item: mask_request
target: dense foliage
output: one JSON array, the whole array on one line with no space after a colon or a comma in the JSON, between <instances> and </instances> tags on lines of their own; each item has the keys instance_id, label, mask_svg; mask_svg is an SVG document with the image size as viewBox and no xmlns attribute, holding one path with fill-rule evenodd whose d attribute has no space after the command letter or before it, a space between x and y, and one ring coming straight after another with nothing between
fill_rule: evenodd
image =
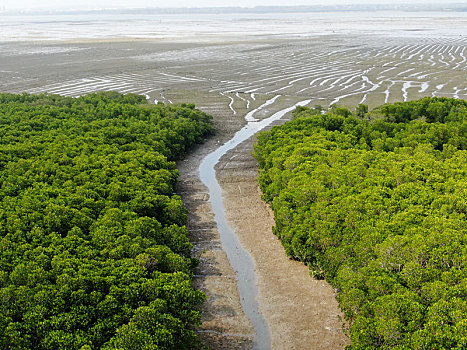
<instances>
[{"instance_id":1,"label":"dense foliage","mask_svg":"<svg viewBox=\"0 0 467 350\"><path fill-rule=\"evenodd\" d=\"M212 130L209 117L192 105L170 106L145 104L142 96L111 93L98 93L74 99L49 95L0 95L0 349L174 349L193 348L198 345L192 327L200 322L198 306L205 296L191 287L191 246L186 236L186 212L179 197L173 193L178 174L173 161Z\"/></svg>"},{"instance_id":2,"label":"dense foliage","mask_svg":"<svg viewBox=\"0 0 467 350\"><path fill-rule=\"evenodd\" d=\"M254 152L260 166L260 183L265 199L270 202L275 215L275 231L290 256L305 262L314 276L327 278L338 291L338 300L350 325L351 349L467 349L467 343L467 130L467 101L442 98L425 98L418 101L385 105L369 113L361 105L354 114L342 109L336 109L324 115L315 109L299 108L295 113L296 119L260 135Z\"/></svg>"}]
</instances>

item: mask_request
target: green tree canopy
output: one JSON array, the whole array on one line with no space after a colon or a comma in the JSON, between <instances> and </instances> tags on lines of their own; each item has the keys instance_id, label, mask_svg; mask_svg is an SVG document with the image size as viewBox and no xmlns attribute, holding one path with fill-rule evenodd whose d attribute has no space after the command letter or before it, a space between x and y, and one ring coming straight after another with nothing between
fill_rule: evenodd
<instances>
[{"instance_id":1,"label":"green tree canopy","mask_svg":"<svg viewBox=\"0 0 467 350\"><path fill-rule=\"evenodd\" d=\"M466 222L467 208L467 101L442 98L425 98L417 101L384 105L369 113L359 105L355 116L338 108L322 116L305 108L297 109L294 120L261 134L255 147L255 155L260 167L259 179L264 199L270 203L275 215L274 233L281 239L288 255L306 263L314 276L325 278L338 290L338 300L350 325L351 349L467 349L467 226ZM369 114L376 118L368 121Z\"/></svg>"},{"instance_id":2,"label":"green tree canopy","mask_svg":"<svg viewBox=\"0 0 467 350\"><path fill-rule=\"evenodd\" d=\"M192 328L200 322L198 306L205 296L191 287L192 268L191 249L185 226L186 212L179 196L174 194L178 174L174 161L212 131L210 117L190 105L171 106L146 104L143 96L112 93L97 93L74 99L51 95L22 95L0 94L0 301L0 349L192 349L198 344Z\"/></svg>"}]
</instances>

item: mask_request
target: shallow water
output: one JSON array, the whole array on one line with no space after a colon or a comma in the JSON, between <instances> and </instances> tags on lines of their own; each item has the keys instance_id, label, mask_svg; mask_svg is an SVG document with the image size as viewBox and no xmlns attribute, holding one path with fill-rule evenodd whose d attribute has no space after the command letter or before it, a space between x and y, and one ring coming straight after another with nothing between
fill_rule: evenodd
<instances>
[{"instance_id":1,"label":"shallow water","mask_svg":"<svg viewBox=\"0 0 467 350\"><path fill-rule=\"evenodd\" d=\"M367 12L353 11L349 12L276 13L254 14L250 13L236 14L179 14L175 15L139 14L96 14L16 16L0 14L0 42L83 39L130 38L159 39L179 39L196 37L197 41L212 40L212 36L262 37L271 35L277 38L284 37L307 37L319 35L334 35L348 34L365 35L369 32L380 35L417 37L426 36L450 36L467 35L467 12L422 12L380 11Z\"/></svg>"},{"instance_id":2,"label":"shallow water","mask_svg":"<svg viewBox=\"0 0 467 350\"><path fill-rule=\"evenodd\" d=\"M216 178L215 166L219 161L222 156L258 132L281 118L290 111L294 110L296 106L304 106L310 103L312 100L306 100L298 103L293 106L280 110L269 117L260 121L248 122L246 126L236 133L233 138L204 158L199 168L200 177L202 182L208 187L212 209L214 214L222 245L237 276L239 293L244 311L251 321L256 333L255 340L255 349L269 349L271 346L271 336L268 324L263 315L259 312L257 298L258 291L256 279L254 271L255 267L254 263L250 255L241 245L235 233L228 224L226 219L222 196L222 190ZM264 105L257 108L256 110L260 110Z\"/></svg>"}]
</instances>

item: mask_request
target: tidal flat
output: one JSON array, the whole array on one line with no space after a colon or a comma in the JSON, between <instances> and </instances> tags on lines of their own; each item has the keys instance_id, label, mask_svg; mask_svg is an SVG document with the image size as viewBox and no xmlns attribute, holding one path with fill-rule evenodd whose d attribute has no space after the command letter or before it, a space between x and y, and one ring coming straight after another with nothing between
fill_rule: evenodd
<instances>
[{"instance_id":1,"label":"tidal flat","mask_svg":"<svg viewBox=\"0 0 467 350\"><path fill-rule=\"evenodd\" d=\"M387 13L303 14L208 17L151 17L140 19L119 18L67 20L60 24L58 18L34 19L9 18L0 40L0 91L5 92L47 93L76 96L103 90L142 94L152 103L170 103L193 102L197 107L213 116L217 134L195 149L188 158L179 162L180 178L179 193L190 212L188 226L195 256L200 260L193 283L209 297L203 307L203 324L198 333L202 340L213 349L250 349L254 346L255 330L242 308L242 297L237 288L237 276L228 259L215 222L208 191L199 178L199 166L204 158L229 140L248 123L263 120L302 101L309 101L308 105L336 105L353 108L360 103L376 106L388 102L404 101L427 96L467 98L467 16L463 14L430 13L429 14ZM217 178L221 186L226 217L244 249L251 255L258 288L258 309L267 321L271 334L271 347L275 349L341 349L348 342L332 288L324 282L313 280L304 266L287 258L279 242L272 233L272 213L260 199L260 193L255 180L257 169L251 154L253 139L249 138L225 154L216 165ZM22 32L11 29L17 21L25 23ZM286 121L287 116L274 124Z\"/></svg>"}]
</instances>

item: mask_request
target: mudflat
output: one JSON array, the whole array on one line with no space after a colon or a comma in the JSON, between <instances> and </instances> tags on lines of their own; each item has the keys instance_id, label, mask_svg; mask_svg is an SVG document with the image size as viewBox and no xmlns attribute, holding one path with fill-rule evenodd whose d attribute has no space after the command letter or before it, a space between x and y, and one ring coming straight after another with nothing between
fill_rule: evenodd
<instances>
[{"instance_id":1,"label":"mudflat","mask_svg":"<svg viewBox=\"0 0 467 350\"><path fill-rule=\"evenodd\" d=\"M274 222L273 214L269 207L260 199L261 192L256 181L257 173L257 164L251 155L253 140L249 139L223 157L218 165L218 174L224 193L224 201L228 217L240 239L242 245L246 247L254 259L256 266L255 270L259 285L259 300L260 310L268 321L272 337L272 349L343 349L349 342L344 331L343 317L339 311L334 291L328 283L311 278L308 272L308 268L299 262L288 259L280 242L272 233Z\"/></svg>"},{"instance_id":2,"label":"mudflat","mask_svg":"<svg viewBox=\"0 0 467 350\"><path fill-rule=\"evenodd\" d=\"M224 251L214 219L207 189L199 179L199 165L204 157L226 142L250 120L261 120L302 100L311 100L310 105L320 104L325 107L331 104L354 107L358 102L374 106L382 103L414 99L426 96L467 97L467 38L454 32L434 32L427 27L431 22L423 18L407 27L389 18L379 20L379 31L335 34L330 31L316 35L293 34L296 27L272 33L271 22L259 36L252 31L241 35L187 35L174 39L107 37L90 38L84 35L71 40L0 41L0 90L4 92L54 93L69 96L77 96L102 90L144 94L150 103L171 103L194 102L196 106L214 117L216 135L192 151L186 159L178 163L180 174L179 193L190 212L188 226L195 256L200 260L193 283L207 294L207 300L203 307L203 324L197 332L205 344L213 349L252 349L254 340L254 329L243 311L235 274ZM250 153L254 139L250 138L225 155L217 165L217 178L221 185L228 222L238 236L241 244L251 255L255 264L259 309L269 323L273 349L342 349L348 342L333 290L328 284L311 278L306 267L287 258L280 243L272 233L273 217L267 205L262 202L256 181L257 167ZM466 28L465 19L461 18L456 23ZM402 35L389 34L395 26ZM446 23L447 19L438 18L436 23ZM381 21L392 24L386 29ZM265 21L256 23L260 29ZM254 115L250 113L261 106Z\"/></svg>"}]
</instances>

